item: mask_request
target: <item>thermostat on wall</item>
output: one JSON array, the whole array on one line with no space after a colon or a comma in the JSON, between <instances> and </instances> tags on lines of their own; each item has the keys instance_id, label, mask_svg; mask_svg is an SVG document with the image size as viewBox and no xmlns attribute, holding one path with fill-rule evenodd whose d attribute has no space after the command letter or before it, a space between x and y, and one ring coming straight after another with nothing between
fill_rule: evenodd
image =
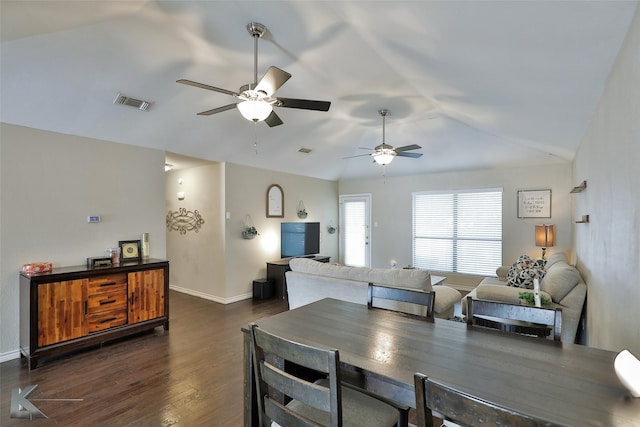
<instances>
[{"instance_id":1,"label":"thermostat on wall","mask_svg":"<svg viewBox=\"0 0 640 427\"><path fill-rule=\"evenodd\" d=\"M99 216L88 216L87 218L87 222L90 223L100 223L101 221L101 217Z\"/></svg>"}]
</instances>

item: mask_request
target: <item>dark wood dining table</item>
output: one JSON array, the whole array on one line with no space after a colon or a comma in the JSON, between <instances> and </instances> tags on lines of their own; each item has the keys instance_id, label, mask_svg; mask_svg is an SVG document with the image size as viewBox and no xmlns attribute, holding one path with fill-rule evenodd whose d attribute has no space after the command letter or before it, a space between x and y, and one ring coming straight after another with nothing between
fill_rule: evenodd
<instances>
[{"instance_id":1,"label":"dark wood dining table","mask_svg":"<svg viewBox=\"0 0 640 427\"><path fill-rule=\"evenodd\" d=\"M439 319L432 323L397 313L333 299L324 299L305 306L256 321L259 326L285 338L320 347L338 349L341 362L357 369L366 377L366 387L376 393L415 408L414 373L419 372L479 398L546 420L552 425L573 426L640 426L640 399L632 397L617 378L614 369L615 352L574 344L529 337L522 337L495 331L469 328L465 323ZM245 426L258 426L255 390L248 329L244 327L244 394Z\"/></svg>"}]
</instances>

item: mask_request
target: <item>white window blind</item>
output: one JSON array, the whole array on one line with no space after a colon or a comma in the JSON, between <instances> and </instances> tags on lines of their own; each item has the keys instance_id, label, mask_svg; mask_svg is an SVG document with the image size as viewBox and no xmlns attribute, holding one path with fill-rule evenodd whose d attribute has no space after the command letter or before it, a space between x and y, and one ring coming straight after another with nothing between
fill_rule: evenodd
<instances>
[{"instance_id":1,"label":"white window blind","mask_svg":"<svg viewBox=\"0 0 640 427\"><path fill-rule=\"evenodd\" d=\"M485 189L451 192L413 192L413 265L417 268L440 271L482 275L495 275L496 268L502 264L502 189Z\"/></svg>"}]
</instances>

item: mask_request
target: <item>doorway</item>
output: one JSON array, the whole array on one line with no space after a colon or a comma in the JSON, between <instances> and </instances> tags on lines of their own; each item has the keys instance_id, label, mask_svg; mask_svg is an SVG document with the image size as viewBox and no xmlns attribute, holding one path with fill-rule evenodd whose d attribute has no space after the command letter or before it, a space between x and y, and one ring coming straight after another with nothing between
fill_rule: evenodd
<instances>
[{"instance_id":1,"label":"doorway","mask_svg":"<svg viewBox=\"0 0 640 427\"><path fill-rule=\"evenodd\" d=\"M340 236L339 251L342 264L352 266L371 267L370 232L371 228L370 221L371 194L358 194L356 195L339 195L339 226L341 231Z\"/></svg>"}]
</instances>

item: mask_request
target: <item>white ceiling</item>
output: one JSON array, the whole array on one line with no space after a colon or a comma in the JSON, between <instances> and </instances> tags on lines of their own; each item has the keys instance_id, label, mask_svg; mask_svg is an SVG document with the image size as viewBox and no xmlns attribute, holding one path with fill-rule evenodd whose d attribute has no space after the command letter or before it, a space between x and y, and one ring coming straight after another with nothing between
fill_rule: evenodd
<instances>
[{"instance_id":1,"label":"white ceiling","mask_svg":"<svg viewBox=\"0 0 640 427\"><path fill-rule=\"evenodd\" d=\"M1 122L157 149L208 160L223 161L333 180L474 169L557 163L572 159L591 118L638 4L634 1L407 1L34 1L1 1ZM269 31L259 42L258 78L272 64L294 75L278 92L278 96L332 101L329 112L276 108L284 124L270 129L264 122L255 127L235 109L210 116L196 116L198 112L235 102L227 95L175 83L180 77L235 91L253 80L253 41L245 27L251 21L265 24ZM381 107L391 111L386 120L386 142L395 146L421 144L421 159L396 158L385 170L366 156L348 159L382 142ZM118 93L154 102L148 113L112 103ZM301 146L312 150L310 154L298 153Z\"/></svg>"}]
</instances>

